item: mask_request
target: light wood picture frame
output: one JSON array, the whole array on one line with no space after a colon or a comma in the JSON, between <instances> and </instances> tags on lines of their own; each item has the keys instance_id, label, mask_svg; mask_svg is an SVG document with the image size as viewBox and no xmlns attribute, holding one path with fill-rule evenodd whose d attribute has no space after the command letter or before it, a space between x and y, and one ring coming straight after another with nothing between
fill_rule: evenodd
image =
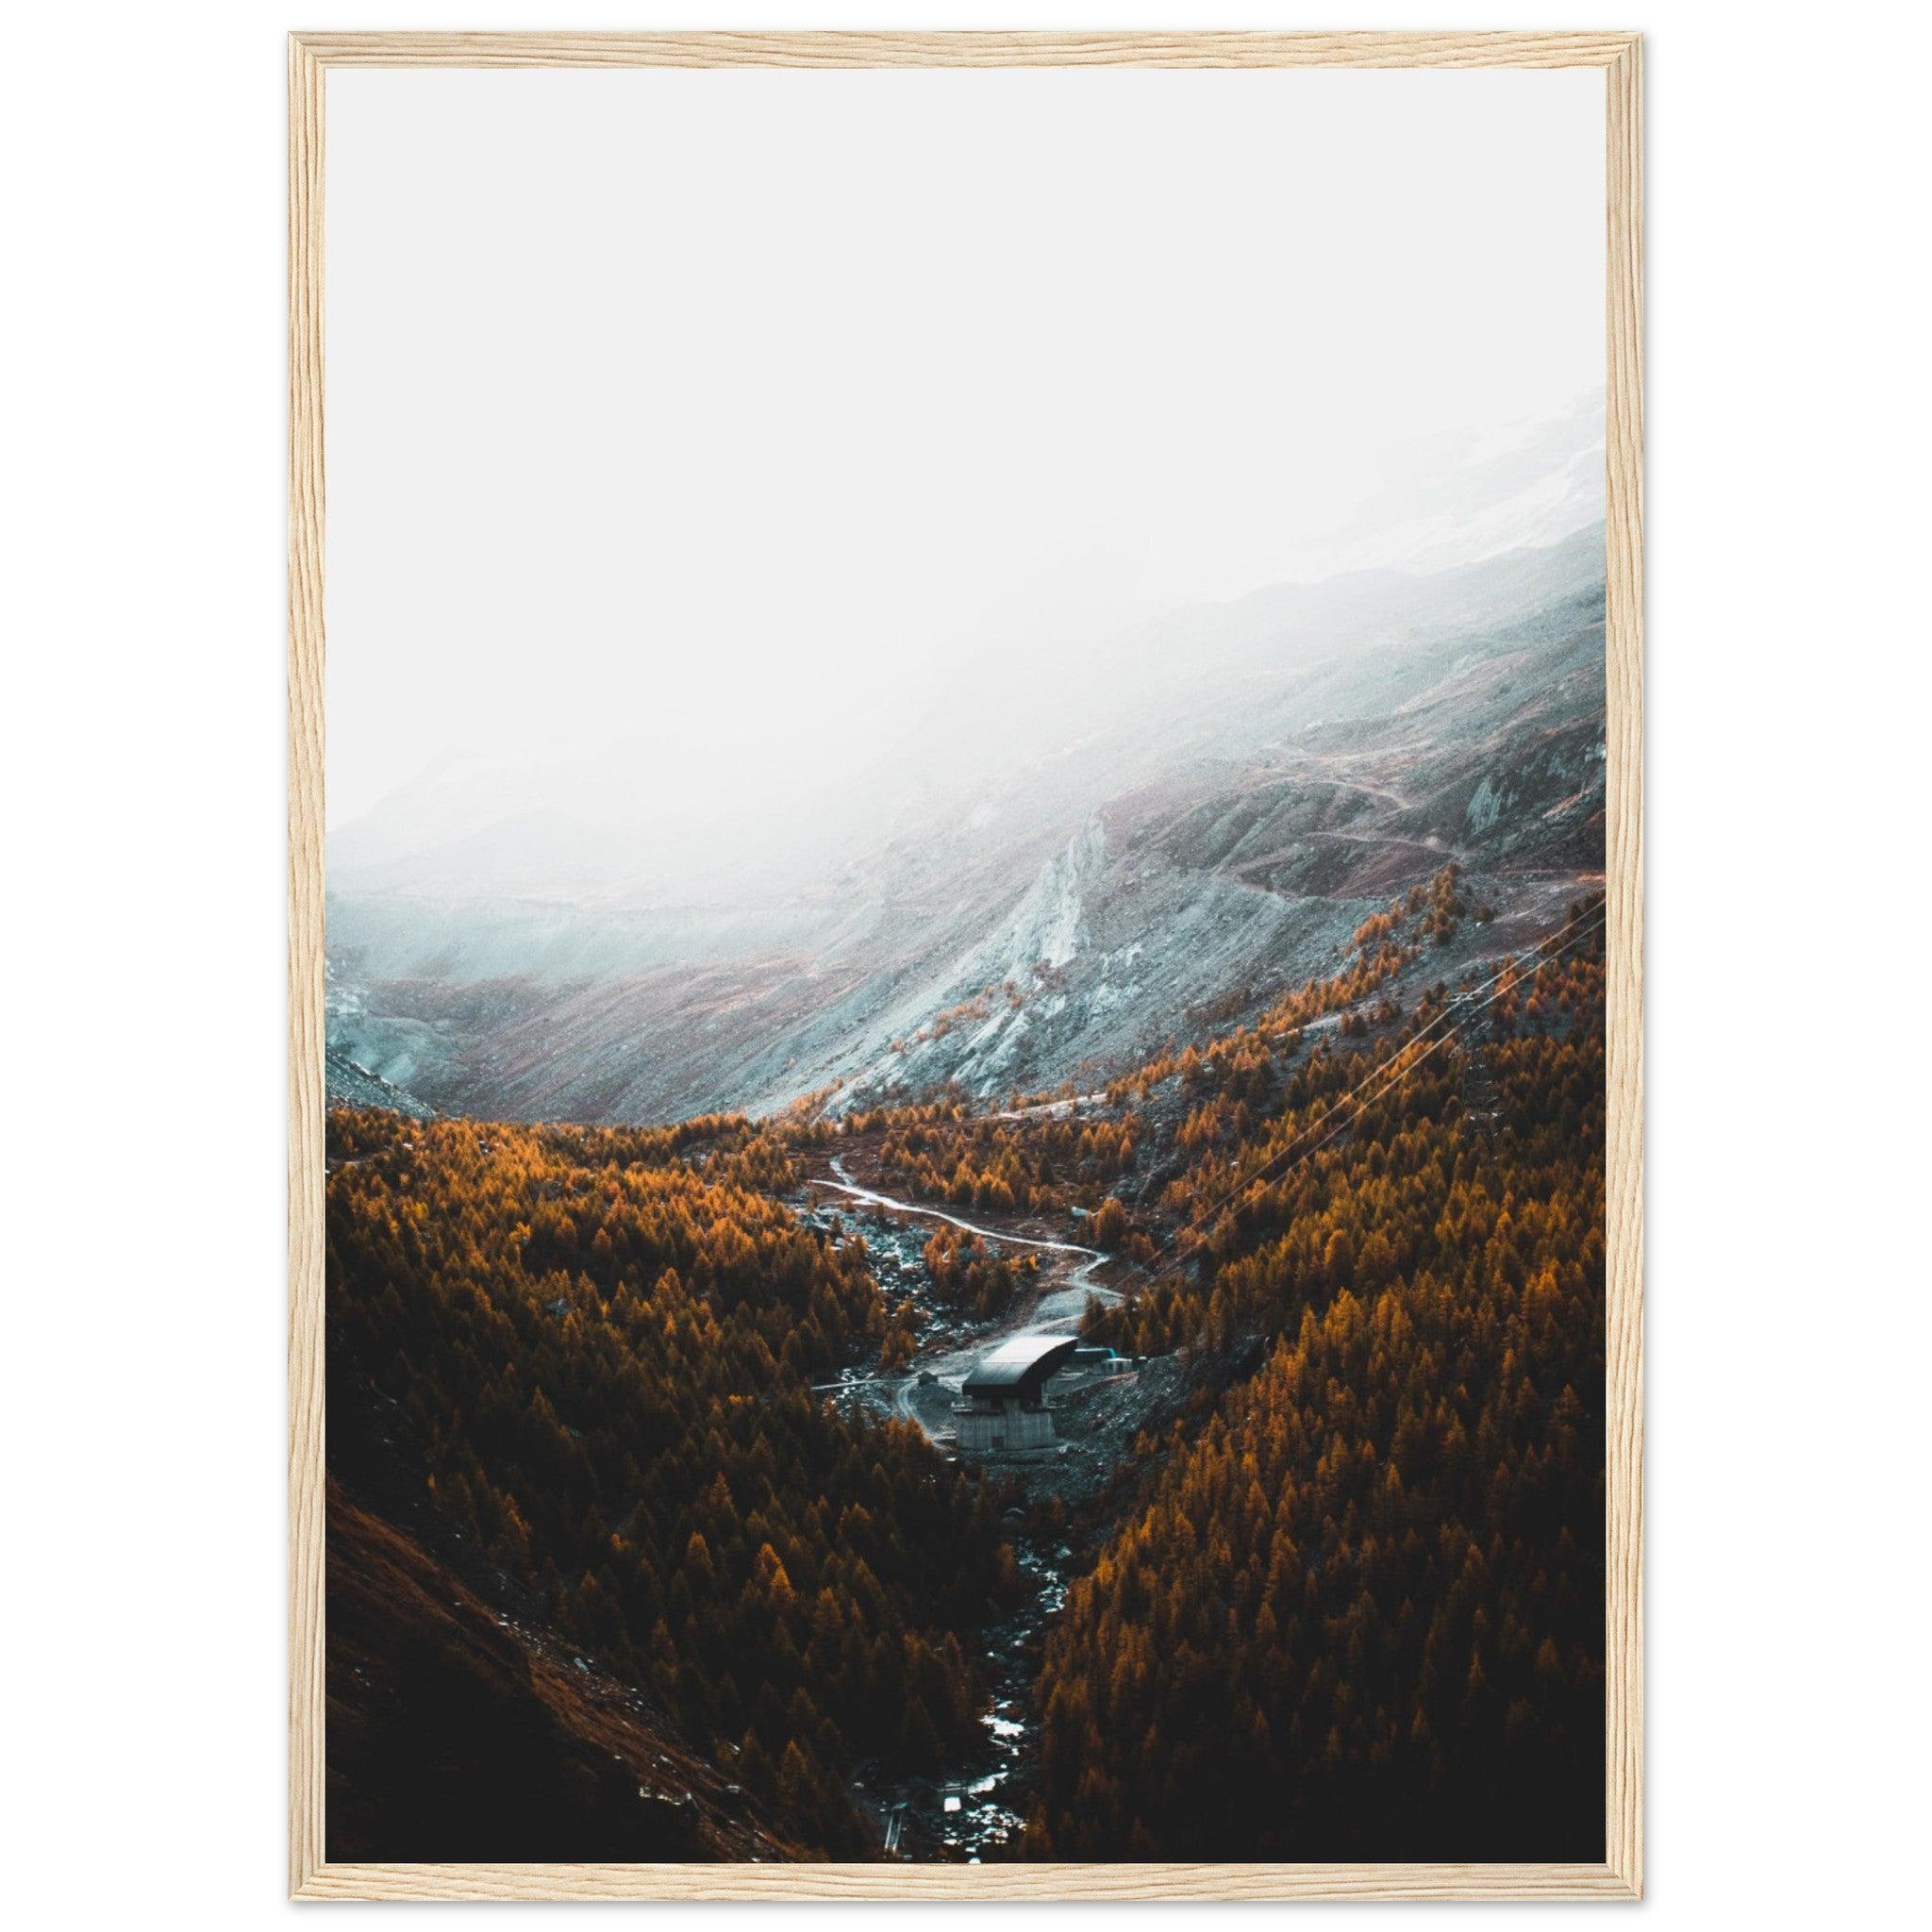
<instances>
[{"instance_id":1,"label":"light wood picture frame","mask_svg":"<svg viewBox=\"0 0 1932 1932\"><path fill-rule=\"evenodd\" d=\"M1637 1899L1643 1890L1641 42L1631 33L1308 33L298 34L289 43L289 1857L291 1895L304 1899ZM1607 1147L1607 1338L1605 1858L1600 1864L332 1864L325 1857L324 177L328 78L333 69L929 66L1592 68L1603 75L1606 218Z\"/></svg>"}]
</instances>

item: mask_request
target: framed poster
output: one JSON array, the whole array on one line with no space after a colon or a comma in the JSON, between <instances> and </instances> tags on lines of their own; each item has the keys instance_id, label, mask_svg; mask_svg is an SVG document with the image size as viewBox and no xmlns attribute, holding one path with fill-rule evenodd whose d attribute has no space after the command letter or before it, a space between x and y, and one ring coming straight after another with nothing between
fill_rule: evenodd
<instances>
[{"instance_id":1,"label":"framed poster","mask_svg":"<svg viewBox=\"0 0 1932 1932\"><path fill-rule=\"evenodd\" d=\"M301 35L291 40L291 1889L307 1897L1602 1897L1641 1890L1640 47L1630 35Z\"/></svg>"}]
</instances>

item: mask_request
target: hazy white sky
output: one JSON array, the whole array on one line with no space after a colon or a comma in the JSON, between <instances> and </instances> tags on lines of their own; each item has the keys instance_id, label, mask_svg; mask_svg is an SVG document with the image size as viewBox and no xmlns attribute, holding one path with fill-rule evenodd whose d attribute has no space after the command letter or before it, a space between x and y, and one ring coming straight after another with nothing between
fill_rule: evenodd
<instances>
[{"instance_id":1,"label":"hazy white sky","mask_svg":"<svg viewBox=\"0 0 1932 1932\"><path fill-rule=\"evenodd\" d=\"M1603 84L1600 72L641 71L601 73L334 72L328 80L328 817L343 824L446 750L503 758L617 728L660 741L666 771L765 786L971 676L1133 611L1376 561L1441 563L1496 545L1494 525L1453 515L1455 476L1603 382Z\"/></svg>"}]
</instances>

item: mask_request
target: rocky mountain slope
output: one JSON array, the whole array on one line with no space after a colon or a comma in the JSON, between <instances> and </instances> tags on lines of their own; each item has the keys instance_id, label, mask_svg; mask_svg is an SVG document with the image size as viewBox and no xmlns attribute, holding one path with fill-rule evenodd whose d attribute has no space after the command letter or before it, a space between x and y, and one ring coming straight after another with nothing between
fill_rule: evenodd
<instances>
[{"instance_id":1,"label":"rocky mountain slope","mask_svg":"<svg viewBox=\"0 0 1932 1932\"><path fill-rule=\"evenodd\" d=\"M750 841L744 865L708 880L677 879L675 857L515 806L492 826L491 789L474 774L331 849L330 1044L345 1060L445 1110L508 1118L665 1120L728 1107L768 1111L837 1083L838 1103L955 1078L983 1095L1089 1078L1152 1051L1191 1016L1235 1021L1323 969L1358 920L1454 857L1499 914L1535 916L1601 871L1603 848L1603 531L1598 524L1559 541L1427 576L1380 571L1172 614L1009 690L963 692L953 715L931 725L953 754L921 769L918 737L883 747L861 792L890 808L808 805Z\"/></svg>"},{"instance_id":2,"label":"rocky mountain slope","mask_svg":"<svg viewBox=\"0 0 1932 1932\"><path fill-rule=\"evenodd\" d=\"M325 1073L327 1091L332 1100L358 1107L376 1107L420 1118L431 1115L435 1110L408 1092L361 1065L331 1045L325 1052Z\"/></svg>"}]
</instances>

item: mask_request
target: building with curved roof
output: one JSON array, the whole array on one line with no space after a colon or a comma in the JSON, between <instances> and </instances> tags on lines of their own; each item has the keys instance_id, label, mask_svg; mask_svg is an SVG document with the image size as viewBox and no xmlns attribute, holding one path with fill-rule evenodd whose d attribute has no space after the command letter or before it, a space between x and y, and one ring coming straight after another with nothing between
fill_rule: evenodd
<instances>
[{"instance_id":1,"label":"building with curved roof","mask_svg":"<svg viewBox=\"0 0 1932 1932\"><path fill-rule=\"evenodd\" d=\"M1044 1381L1070 1361L1078 1344L1075 1336L1024 1335L1010 1339L980 1359L965 1378L962 1391L970 1395L979 1391L1017 1390L1038 1401Z\"/></svg>"},{"instance_id":2,"label":"building with curved roof","mask_svg":"<svg viewBox=\"0 0 1932 1932\"><path fill-rule=\"evenodd\" d=\"M1057 1439L1045 1395L1046 1380L1071 1362L1078 1345L1075 1336L1023 1335L1008 1340L976 1362L961 1385L962 1403L957 1407L958 1446L962 1452L985 1454L1053 1447Z\"/></svg>"}]
</instances>

